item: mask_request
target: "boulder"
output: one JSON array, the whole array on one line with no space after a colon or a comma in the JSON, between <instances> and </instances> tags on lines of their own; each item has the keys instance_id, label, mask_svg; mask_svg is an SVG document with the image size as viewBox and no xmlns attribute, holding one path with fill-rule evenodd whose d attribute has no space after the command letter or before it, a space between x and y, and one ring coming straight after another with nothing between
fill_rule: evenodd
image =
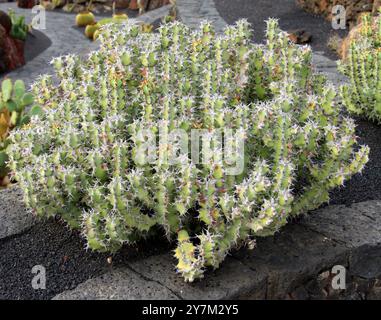
<instances>
[{"instance_id":1,"label":"boulder","mask_svg":"<svg viewBox=\"0 0 381 320\"><path fill-rule=\"evenodd\" d=\"M168 0L150 0L148 6L148 10L153 10L161 7L170 3L170 1Z\"/></svg>"},{"instance_id":2,"label":"boulder","mask_svg":"<svg viewBox=\"0 0 381 320\"><path fill-rule=\"evenodd\" d=\"M19 8L31 9L32 8L37 4L36 0L18 0L17 3Z\"/></svg>"},{"instance_id":3,"label":"boulder","mask_svg":"<svg viewBox=\"0 0 381 320\"><path fill-rule=\"evenodd\" d=\"M143 12L147 10L150 0L137 0L137 6L141 13L142 12Z\"/></svg>"},{"instance_id":4,"label":"boulder","mask_svg":"<svg viewBox=\"0 0 381 320\"><path fill-rule=\"evenodd\" d=\"M347 24L350 29L349 35L343 40L335 44L331 40L329 46L334 48L341 58L346 59L349 51L350 43L359 36L361 28L361 15L365 13L370 13L376 16L381 6L381 0L297 0L298 4L306 10L315 14L320 14L326 17L330 22L332 19L332 8L337 5L341 5L345 7L346 11Z\"/></svg>"},{"instance_id":5,"label":"boulder","mask_svg":"<svg viewBox=\"0 0 381 320\"><path fill-rule=\"evenodd\" d=\"M298 30L294 30L288 31L288 35L290 40L296 44L305 44L310 43L312 39L312 35L308 32L302 29L296 29Z\"/></svg>"},{"instance_id":6,"label":"boulder","mask_svg":"<svg viewBox=\"0 0 381 320\"><path fill-rule=\"evenodd\" d=\"M4 27L0 26L0 72L10 71L19 67L25 64L24 53L24 42L20 40L12 38L6 31Z\"/></svg>"},{"instance_id":7,"label":"boulder","mask_svg":"<svg viewBox=\"0 0 381 320\"><path fill-rule=\"evenodd\" d=\"M115 7L118 9L126 9L128 8L130 4L130 0L116 0L115 3Z\"/></svg>"},{"instance_id":8,"label":"boulder","mask_svg":"<svg viewBox=\"0 0 381 320\"><path fill-rule=\"evenodd\" d=\"M380 0L297 0L298 4L306 10L315 14L321 14L325 16L328 20L332 20L332 8L337 5L341 5L345 7L346 11L347 21L348 25L351 27L355 25L359 15L364 12L372 12L375 8L380 6Z\"/></svg>"},{"instance_id":9,"label":"boulder","mask_svg":"<svg viewBox=\"0 0 381 320\"><path fill-rule=\"evenodd\" d=\"M374 0L372 12L375 15L377 13L381 6L381 0Z\"/></svg>"},{"instance_id":10,"label":"boulder","mask_svg":"<svg viewBox=\"0 0 381 320\"><path fill-rule=\"evenodd\" d=\"M130 0L129 7L129 9L134 10L138 10L139 8L137 2L137 0Z\"/></svg>"},{"instance_id":11,"label":"boulder","mask_svg":"<svg viewBox=\"0 0 381 320\"><path fill-rule=\"evenodd\" d=\"M7 33L9 33L12 27L12 23L11 19L8 14L3 11L0 10L0 25L4 28Z\"/></svg>"},{"instance_id":12,"label":"boulder","mask_svg":"<svg viewBox=\"0 0 381 320\"><path fill-rule=\"evenodd\" d=\"M8 34L4 28L0 24L0 73L6 72L8 69L8 64L5 58L5 40L7 36L8 38Z\"/></svg>"},{"instance_id":13,"label":"boulder","mask_svg":"<svg viewBox=\"0 0 381 320\"><path fill-rule=\"evenodd\" d=\"M150 0L148 4L148 10L154 10L158 8L159 8L164 5L165 0Z\"/></svg>"}]
</instances>

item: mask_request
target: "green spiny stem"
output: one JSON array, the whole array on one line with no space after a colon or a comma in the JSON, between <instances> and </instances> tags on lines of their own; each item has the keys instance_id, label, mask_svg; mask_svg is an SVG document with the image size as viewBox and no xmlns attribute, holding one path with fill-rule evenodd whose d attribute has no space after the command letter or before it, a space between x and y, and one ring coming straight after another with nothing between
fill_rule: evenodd
<instances>
[{"instance_id":1,"label":"green spiny stem","mask_svg":"<svg viewBox=\"0 0 381 320\"><path fill-rule=\"evenodd\" d=\"M60 214L72 228L80 228L90 249L115 252L125 243L132 243L156 230L163 230L169 240L177 238L177 269L188 282L202 277L207 267L217 268L232 248L237 247L258 236L272 235L286 223L288 217L316 208L328 200L328 191L362 170L368 159L368 147L362 147L357 152L353 121L343 117L332 86L322 77L312 73L311 50L293 45L279 28L276 20L269 20L266 45L251 44L251 31L247 22L241 21L234 26L227 27L223 35L216 36L211 23L203 23L198 30L192 30L178 22L163 25L157 33L143 33L132 24L106 25L100 37L101 47L84 58L69 56L56 58L53 62L59 81L55 84L50 76L43 76L32 86L37 102L47 107L42 119L32 118L30 124L13 131L10 138L9 163L22 187L26 204L42 217ZM172 163L180 143L171 137L178 129L190 139L195 130L204 134L199 137L201 155L206 155L206 161L196 161L191 154L191 146ZM360 85L373 69L359 63L351 69L363 72L352 79L353 84ZM350 101L355 91L346 87L341 91L346 101ZM369 96L358 93L359 99L369 100Z\"/></svg>"}]
</instances>

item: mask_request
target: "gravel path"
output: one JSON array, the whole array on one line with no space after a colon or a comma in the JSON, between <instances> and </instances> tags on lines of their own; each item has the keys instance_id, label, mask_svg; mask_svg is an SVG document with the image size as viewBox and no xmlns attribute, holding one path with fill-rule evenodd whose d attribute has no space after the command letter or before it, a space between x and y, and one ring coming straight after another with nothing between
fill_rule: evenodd
<instances>
[{"instance_id":1,"label":"gravel path","mask_svg":"<svg viewBox=\"0 0 381 320\"><path fill-rule=\"evenodd\" d=\"M78 233L69 231L66 226L58 221L51 220L39 223L31 228L26 232L13 237L0 240L0 300L7 299L17 300L22 299L50 299L62 291L73 289L79 284L89 279L100 275L115 267L124 266L129 262L137 261L152 255L168 252L170 248L165 241L141 242L135 247L125 247L112 258L112 265L108 263L109 254L96 253L85 250L85 243ZM33 277L32 268L37 265L42 265L46 270L46 290L34 290L31 285Z\"/></svg>"},{"instance_id":2,"label":"gravel path","mask_svg":"<svg viewBox=\"0 0 381 320\"><path fill-rule=\"evenodd\" d=\"M242 18L247 18L252 25L255 32L254 41L259 42L263 42L265 30L265 25L264 21L271 17L279 19L280 25L283 30L288 31L298 29L302 29L312 34L312 39L311 46L316 51L324 52L325 55L333 59L337 59L337 56L328 49L326 44L331 35L338 32L332 28L331 24L322 17L313 15L304 11L296 5L296 0L233 0L214 0L215 6L223 19L230 24ZM338 33L342 36L345 35L346 31L341 31Z\"/></svg>"}]
</instances>

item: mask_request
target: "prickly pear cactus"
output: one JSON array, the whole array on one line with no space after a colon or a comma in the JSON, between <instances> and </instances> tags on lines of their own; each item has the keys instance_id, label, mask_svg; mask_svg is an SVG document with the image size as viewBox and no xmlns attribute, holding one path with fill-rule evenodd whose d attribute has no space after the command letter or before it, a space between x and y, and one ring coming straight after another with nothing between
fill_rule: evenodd
<instances>
[{"instance_id":1,"label":"prickly pear cactus","mask_svg":"<svg viewBox=\"0 0 381 320\"><path fill-rule=\"evenodd\" d=\"M362 15L362 21L359 27L361 33L351 41L348 58L339 65L341 71L350 78L350 84L342 86L341 93L345 106L352 114L360 115L377 122L381 124L381 14L374 18L370 14Z\"/></svg>"},{"instance_id":2,"label":"prickly pear cactus","mask_svg":"<svg viewBox=\"0 0 381 320\"><path fill-rule=\"evenodd\" d=\"M107 25L101 35L101 48L83 60L73 55L57 58L53 61L59 81L58 85L48 76L41 77L33 86L39 103L46 107L44 119L33 118L30 125L14 132L10 163L24 191L25 203L41 217L59 215L73 228L80 228L90 248L103 251L116 251L125 243L132 243L142 237L166 234L168 240L177 239L177 269L188 282L201 277L208 267L217 268L232 248L253 242L254 237L271 235L284 225L289 218L317 207L329 199L328 190L342 185L352 175L361 171L368 159L368 147L357 147L353 121L341 115L339 106L335 102L335 89L321 77L313 74L311 64L311 49L290 44L273 19L268 24L268 43L262 46L250 44L251 32L247 23L242 21L226 29L224 35L216 36L210 23L203 23L199 30L192 30L178 22L162 25L158 34L140 33L137 26L127 24L122 27ZM201 155L193 152L195 145L200 145Z\"/></svg>"}]
</instances>

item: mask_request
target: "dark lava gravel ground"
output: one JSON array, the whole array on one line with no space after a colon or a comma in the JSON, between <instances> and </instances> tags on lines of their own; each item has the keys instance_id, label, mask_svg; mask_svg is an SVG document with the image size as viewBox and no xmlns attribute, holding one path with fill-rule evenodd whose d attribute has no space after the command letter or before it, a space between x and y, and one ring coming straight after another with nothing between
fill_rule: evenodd
<instances>
[{"instance_id":1,"label":"dark lava gravel ground","mask_svg":"<svg viewBox=\"0 0 381 320\"><path fill-rule=\"evenodd\" d=\"M125 247L112 257L112 264L108 260L110 254L95 253L89 250L85 251L85 243L78 233L70 231L58 221L47 221L36 225L23 234L0 240L0 300L49 299L62 291L73 289L79 284L91 278L99 276L111 269L135 260L141 259L145 257L169 251L170 247L165 240L152 242L148 241L139 243L136 247ZM46 270L46 290L33 290L31 283L33 277L32 268L37 265L42 265Z\"/></svg>"},{"instance_id":2,"label":"dark lava gravel ground","mask_svg":"<svg viewBox=\"0 0 381 320\"><path fill-rule=\"evenodd\" d=\"M331 194L331 199L330 204L341 204L348 205L355 203L372 200L381 200L381 126L370 122L366 120L362 120L357 118L356 121L357 126L356 133L359 138L358 141L360 145L368 145L370 148L370 159L362 174L358 174L352 177L352 179L346 182L344 187L334 190Z\"/></svg>"},{"instance_id":3,"label":"dark lava gravel ground","mask_svg":"<svg viewBox=\"0 0 381 320\"><path fill-rule=\"evenodd\" d=\"M245 18L251 23L254 31L254 41L260 43L265 39L265 30L266 26L264 21L270 18L278 18L281 28L286 31L291 31L297 29L301 29L310 33L312 37L311 47L316 51L320 51L330 58L337 59L337 55L327 48L327 43L331 35L338 34L343 37L346 33L346 30L335 31L332 27L330 22L319 16L308 13L296 5L296 0L214 0L217 9L221 16L227 23L232 24L240 19Z\"/></svg>"},{"instance_id":4,"label":"dark lava gravel ground","mask_svg":"<svg viewBox=\"0 0 381 320\"><path fill-rule=\"evenodd\" d=\"M156 254L170 250L170 246L165 241L140 243L137 247L126 247L113 257L111 266L107 260L110 255L95 253L85 250L85 244L77 232L71 232L58 221L46 221L38 224L24 233L0 241L0 299L50 299L62 291L72 289L88 279L101 275L111 268L125 264L135 259L141 259L149 255ZM260 41L257 35L263 35L264 28L263 20L270 16L280 18L281 26L284 30L303 28L313 34L314 39L312 45L313 49L327 52L325 44L331 31L328 23L320 18L311 16L295 6L294 0L278 0L274 1L264 0L216 0L216 5L221 14L230 24L242 17L248 17L256 32L256 42ZM351 203L377 199L381 199L381 127L364 120L357 119L357 133L360 144L366 144L371 148L370 161L362 175L357 175L347 182L344 188L332 191L330 204L341 204L350 205ZM41 265L46 268L47 276L46 290L32 290L31 282L34 275L31 271L34 265Z\"/></svg>"}]
</instances>

